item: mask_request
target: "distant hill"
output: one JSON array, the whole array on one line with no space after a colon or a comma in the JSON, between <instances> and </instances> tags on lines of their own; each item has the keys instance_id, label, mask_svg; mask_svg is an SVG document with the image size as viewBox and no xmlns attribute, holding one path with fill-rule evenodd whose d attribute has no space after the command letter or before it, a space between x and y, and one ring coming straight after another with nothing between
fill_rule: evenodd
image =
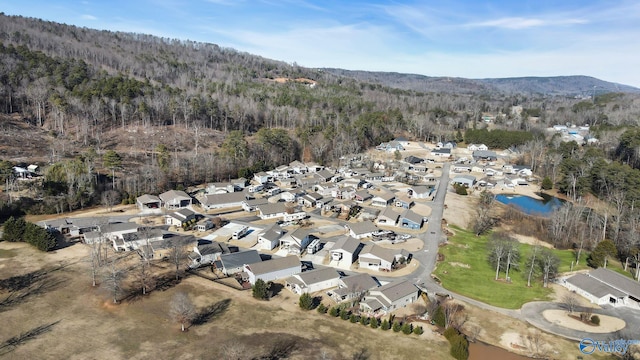
<instances>
[{"instance_id":1,"label":"distant hill","mask_svg":"<svg viewBox=\"0 0 640 360\"><path fill-rule=\"evenodd\" d=\"M587 76L526 77L506 78L472 79L453 77L433 77L415 74L407 74L392 72L355 71L331 68L321 69L332 74L351 78L361 81L375 83L386 86L407 90L412 90L424 92L436 92L477 94L499 92L507 94L516 93L553 95L584 96L611 92L640 93L640 89L631 86L614 83Z\"/></svg>"}]
</instances>

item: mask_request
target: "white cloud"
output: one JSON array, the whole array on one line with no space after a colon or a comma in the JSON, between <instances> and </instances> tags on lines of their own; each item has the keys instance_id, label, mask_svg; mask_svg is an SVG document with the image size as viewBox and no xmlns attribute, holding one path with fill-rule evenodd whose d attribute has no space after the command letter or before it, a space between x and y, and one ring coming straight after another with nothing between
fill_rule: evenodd
<instances>
[{"instance_id":1,"label":"white cloud","mask_svg":"<svg viewBox=\"0 0 640 360\"><path fill-rule=\"evenodd\" d=\"M81 18L85 20L97 20L97 17L94 16L89 14L85 14L81 15Z\"/></svg>"},{"instance_id":2,"label":"white cloud","mask_svg":"<svg viewBox=\"0 0 640 360\"><path fill-rule=\"evenodd\" d=\"M481 22L465 24L466 27L491 27L511 29L524 29L533 27L550 26L561 26L582 24L586 24L588 21L581 19L560 19L556 20L550 19L528 18L518 17L506 17L499 19Z\"/></svg>"}]
</instances>

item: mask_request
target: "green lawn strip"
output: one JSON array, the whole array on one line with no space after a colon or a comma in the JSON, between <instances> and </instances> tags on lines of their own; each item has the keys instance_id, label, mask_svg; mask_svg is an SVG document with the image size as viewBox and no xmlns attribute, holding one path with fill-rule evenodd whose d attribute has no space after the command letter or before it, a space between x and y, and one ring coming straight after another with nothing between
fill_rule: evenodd
<instances>
[{"instance_id":1,"label":"green lawn strip","mask_svg":"<svg viewBox=\"0 0 640 360\"><path fill-rule=\"evenodd\" d=\"M500 280L495 280L495 270L487 260L487 236L477 237L470 232L460 229L456 229L456 236L449 239L449 245L440 249L445 258L444 262L440 263L436 269L435 274L441 280L444 287L455 292L498 307L514 309L520 308L524 303L539 300L548 300L551 289L543 288L540 281L532 282L532 287L527 287L524 266L526 255L532 246L521 244L522 261L521 259L521 271L510 271L511 284L506 282L504 272L499 273Z\"/></svg>"}]
</instances>

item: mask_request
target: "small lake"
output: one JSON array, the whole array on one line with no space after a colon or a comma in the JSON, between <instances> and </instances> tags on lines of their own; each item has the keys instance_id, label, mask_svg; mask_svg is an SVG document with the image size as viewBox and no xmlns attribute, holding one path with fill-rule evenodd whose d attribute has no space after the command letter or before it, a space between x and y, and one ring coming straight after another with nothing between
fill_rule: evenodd
<instances>
[{"instance_id":1,"label":"small lake","mask_svg":"<svg viewBox=\"0 0 640 360\"><path fill-rule=\"evenodd\" d=\"M542 193L540 193L541 199L534 198L524 195L496 194L496 200L506 205L512 205L514 206L523 212L532 215L545 216L549 216L554 210L562 205L563 201L558 198Z\"/></svg>"}]
</instances>

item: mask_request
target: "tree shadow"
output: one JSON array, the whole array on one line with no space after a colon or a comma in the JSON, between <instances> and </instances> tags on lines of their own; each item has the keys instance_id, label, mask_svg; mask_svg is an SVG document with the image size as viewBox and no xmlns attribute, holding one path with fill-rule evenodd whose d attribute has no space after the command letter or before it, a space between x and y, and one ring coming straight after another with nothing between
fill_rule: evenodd
<instances>
[{"instance_id":1,"label":"tree shadow","mask_svg":"<svg viewBox=\"0 0 640 360\"><path fill-rule=\"evenodd\" d=\"M11 338L5 341L0 344L0 355L5 355L12 351L19 346L30 340L34 339L41 335L51 331L53 327L62 320L59 320L52 323L38 326Z\"/></svg>"},{"instance_id":2,"label":"tree shadow","mask_svg":"<svg viewBox=\"0 0 640 360\"><path fill-rule=\"evenodd\" d=\"M228 298L217 302L204 308L196 315L191 324L196 326L205 324L210 321L223 314L228 308L232 300Z\"/></svg>"},{"instance_id":3,"label":"tree shadow","mask_svg":"<svg viewBox=\"0 0 640 360\"><path fill-rule=\"evenodd\" d=\"M42 273L38 271L27 274L6 279L0 287L0 289L8 289L10 290L8 295L2 299L0 299L0 312L5 311L14 306L27 300L28 298L43 294L56 289L67 280L62 279L54 279L47 273Z\"/></svg>"},{"instance_id":4,"label":"tree shadow","mask_svg":"<svg viewBox=\"0 0 640 360\"><path fill-rule=\"evenodd\" d=\"M270 294L269 298L277 296L284 288L284 285L278 283L270 282L269 281L268 287L269 285L268 290Z\"/></svg>"},{"instance_id":5,"label":"tree shadow","mask_svg":"<svg viewBox=\"0 0 640 360\"><path fill-rule=\"evenodd\" d=\"M156 279L156 285L154 289L152 290L164 291L168 290L174 287L180 283L182 279L183 278L176 279L174 274L168 274L165 276L163 276Z\"/></svg>"},{"instance_id":6,"label":"tree shadow","mask_svg":"<svg viewBox=\"0 0 640 360\"><path fill-rule=\"evenodd\" d=\"M294 351L297 350L297 344L296 340L292 339L283 339L275 342L271 347L267 353L261 356L255 358L252 360L274 360L285 359L289 358Z\"/></svg>"}]
</instances>

